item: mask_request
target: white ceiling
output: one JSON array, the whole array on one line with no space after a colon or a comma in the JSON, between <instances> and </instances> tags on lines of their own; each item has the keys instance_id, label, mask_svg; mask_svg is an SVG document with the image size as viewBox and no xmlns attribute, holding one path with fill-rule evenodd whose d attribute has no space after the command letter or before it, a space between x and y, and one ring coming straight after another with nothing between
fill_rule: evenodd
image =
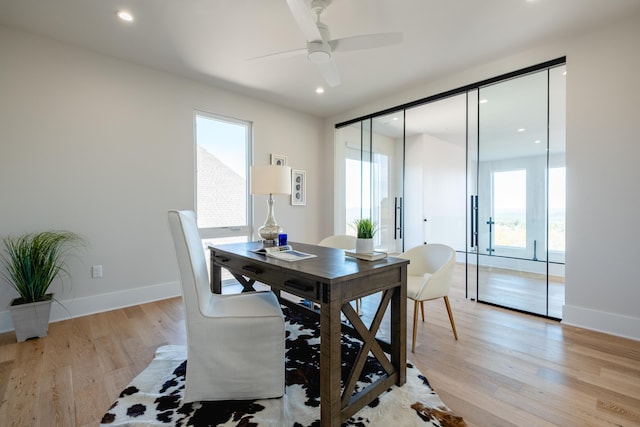
<instances>
[{"instance_id":1,"label":"white ceiling","mask_svg":"<svg viewBox=\"0 0 640 427\"><path fill-rule=\"evenodd\" d=\"M322 18L335 38L381 32L404 32L403 44L372 50L334 53L334 58L340 72L342 84L334 88L327 87L320 74L304 55L284 59L252 60L247 59L276 52L305 47L305 39L293 18L285 0L0 0L0 24L31 32L102 53L193 78L224 88L323 117L331 116L387 95L473 65L525 49L539 43L586 30L640 11L640 0L332 0ZM119 21L114 14L119 9L127 9L135 15L135 22L128 24ZM316 86L325 86L326 92L320 96L315 93Z\"/></svg>"}]
</instances>

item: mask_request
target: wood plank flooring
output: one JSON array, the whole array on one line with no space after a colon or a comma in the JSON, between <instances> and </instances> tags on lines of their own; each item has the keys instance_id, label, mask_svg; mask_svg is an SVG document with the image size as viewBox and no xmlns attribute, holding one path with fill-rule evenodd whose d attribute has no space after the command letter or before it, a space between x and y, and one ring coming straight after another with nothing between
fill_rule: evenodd
<instances>
[{"instance_id":1,"label":"wood plank flooring","mask_svg":"<svg viewBox=\"0 0 640 427\"><path fill-rule=\"evenodd\" d=\"M547 276L538 274L492 267L480 267L478 296L476 296L479 300L532 313L547 315L547 290L548 292L548 316L554 318L561 318L565 295L564 278L551 276L547 287ZM464 270L458 265L458 274L463 274ZM470 267L470 274L476 274L475 270ZM464 280L461 275L460 280Z\"/></svg>"},{"instance_id":2,"label":"wood plank flooring","mask_svg":"<svg viewBox=\"0 0 640 427\"><path fill-rule=\"evenodd\" d=\"M449 294L460 340L454 341L443 300L425 303L427 322L419 323L416 353L407 352L409 358L427 377L444 402L473 426L640 426L640 342L615 337L563 325L559 323L496 308L464 299L462 284L458 282ZM104 413L127 383L149 363L157 347L166 344L186 344L181 298L175 298L51 324L46 338L16 344L14 332L0 334L0 426L96 426ZM371 306L365 297L361 314L366 318ZM407 308L410 340L412 305L410 301Z\"/></svg>"}]
</instances>

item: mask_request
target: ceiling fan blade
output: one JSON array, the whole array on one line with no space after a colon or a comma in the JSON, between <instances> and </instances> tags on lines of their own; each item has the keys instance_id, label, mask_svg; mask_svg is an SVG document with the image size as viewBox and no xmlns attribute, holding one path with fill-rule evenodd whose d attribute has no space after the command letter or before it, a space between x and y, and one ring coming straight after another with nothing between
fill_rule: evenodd
<instances>
[{"instance_id":1,"label":"ceiling fan blade","mask_svg":"<svg viewBox=\"0 0 640 427\"><path fill-rule=\"evenodd\" d=\"M322 36L311 13L310 9L307 5L304 0L287 0L287 3L295 20L305 36L307 41L311 41L322 40Z\"/></svg>"},{"instance_id":2,"label":"ceiling fan blade","mask_svg":"<svg viewBox=\"0 0 640 427\"><path fill-rule=\"evenodd\" d=\"M307 48L300 48L284 51L263 55L256 57L249 58L246 60L252 60L275 59L283 59L301 55L307 55Z\"/></svg>"},{"instance_id":3,"label":"ceiling fan blade","mask_svg":"<svg viewBox=\"0 0 640 427\"><path fill-rule=\"evenodd\" d=\"M328 41L333 51L341 51L339 52L349 51L369 49L382 47L401 43L403 39L403 33L378 33L376 34L372 34L348 37Z\"/></svg>"},{"instance_id":4,"label":"ceiling fan blade","mask_svg":"<svg viewBox=\"0 0 640 427\"><path fill-rule=\"evenodd\" d=\"M336 64L332 59L328 61L315 64L319 69L323 75L329 86L334 87L339 86L341 82L339 73Z\"/></svg>"}]
</instances>

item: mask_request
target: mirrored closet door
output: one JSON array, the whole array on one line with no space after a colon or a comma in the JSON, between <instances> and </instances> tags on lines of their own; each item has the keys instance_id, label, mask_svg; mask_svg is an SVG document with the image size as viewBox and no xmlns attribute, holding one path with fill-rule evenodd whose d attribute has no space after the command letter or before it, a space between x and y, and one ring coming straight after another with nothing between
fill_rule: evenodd
<instances>
[{"instance_id":1,"label":"mirrored closet door","mask_svg":"<svg viewBox=\"0 0 640 427\"><path fill-rule=\"evenodd\" d=\"M561 318L564 301L565 207L565 65L562 59L402 106L392 113L387 112L336 126L336 230L344 231L355 218L371 217L381 226L376 246L391 252L401 252L415 246L430 243L444 243L456 249L460 282L464 281L467 298L552 318Z\"/></svg>"},{"instance_id":2,"label":"mirrored closet door","mask_svg":"<svg viewBox=\"0 0 640 427\"><path fill-rule=\"evenodd\" d=\"M478 160L470 167L475 193L469 197L469 203L473 203L470 222L475 228L475 262L478 300L519 310L560 319L564 295L564 178L565 164L564 149L563 66L540 71L479 88L477 92L477 106L472 108L477 112L477 144L469 143L470 157Z\"/></svg>"}]
</instances>

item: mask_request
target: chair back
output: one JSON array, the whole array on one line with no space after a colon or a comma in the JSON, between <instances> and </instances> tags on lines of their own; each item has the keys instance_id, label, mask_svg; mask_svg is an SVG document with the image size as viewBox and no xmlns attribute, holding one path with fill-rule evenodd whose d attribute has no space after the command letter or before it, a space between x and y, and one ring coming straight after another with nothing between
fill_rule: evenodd
<instances>
[{"instance_id":1,"label":"chair back","mask_svg":"<svg viewBox=\"0 0 640 427\"><path fill-rule=\"evenodd\" d=\"M354 250L356 246L356 237L348 235L332 235L321 240L318 244L319 246L330 247L339 249L350 250Z\"/></svg>"},{"instance_id":2,"label":"chair back","mask_svg":"<svg viewBox=\"0 0 640 427\"><path fill-rule=\"evenodd\" d=\"M178 264L181 284L187 320L197 320L194 317L201 317L206 311L206 305L212 296L204 251L197 226L195 214L193 211L185 211L171 210L168 214L170 227L174 243ZM189 325L189 321L185 323Z\"/></svg>"},{"instance_id":3,"label":"chair back","mask_svg":"<svg viewBox=\"0 0 640 427\"><path fill-rule=\"evenodd\" d=\"M425 300L442 297L448 295L455 264L455 250L446 244L430 244L417 246L403 253L399 257L411 260L407 271L409 276L423 276L425 273L430 275L429 279L425 284L422 290L418 293L417 300Z\"/></svg>"}]
</instances>

